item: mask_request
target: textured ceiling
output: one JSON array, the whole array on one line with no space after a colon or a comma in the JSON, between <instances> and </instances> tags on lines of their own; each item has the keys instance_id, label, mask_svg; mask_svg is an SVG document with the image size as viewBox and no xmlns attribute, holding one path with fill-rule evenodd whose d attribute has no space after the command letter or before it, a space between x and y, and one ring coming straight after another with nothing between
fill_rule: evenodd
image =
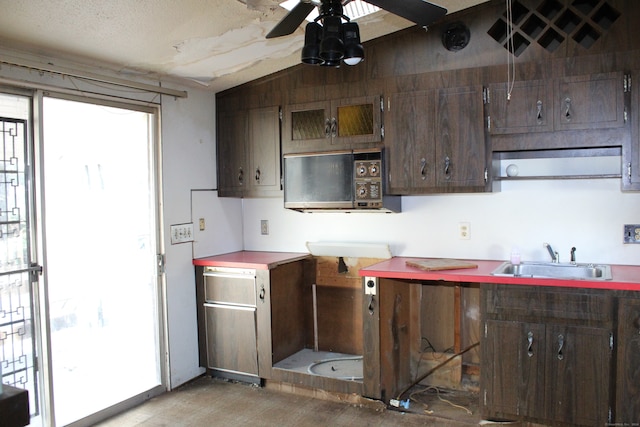
<instances>
[{"instance_id":1,"label":"textured ceiling","mask_svg":"<svg viewBox=\"0 0 640 427\"><path fill-rule=\"evenodd\" d=\"M50 57L74 60L92 64L105 65L123 74L143 75L155 78L170 76L188 85L201 87L217 92L297 64L304 37L303 25L291 36L267 40L265 36L286 13L277 0L0 0L0 43L3 48L24 51ZM359 21L362 41L369 40L414 25L410 22L384 11L380 11ZM436 0L435 3L448 9L449 14L488 0Z\"/></svg>"}]
</instances>

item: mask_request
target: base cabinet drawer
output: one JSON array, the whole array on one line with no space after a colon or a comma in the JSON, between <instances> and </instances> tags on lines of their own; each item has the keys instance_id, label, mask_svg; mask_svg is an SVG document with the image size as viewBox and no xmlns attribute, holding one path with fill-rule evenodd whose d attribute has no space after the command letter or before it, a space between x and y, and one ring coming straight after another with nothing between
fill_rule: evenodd
<instances>
[{"instance_id":1,"label":"base cabinet drawer","mask_svg":"<svg viewBox=\"0 0 640 427\"><path fill-rule=\"evenodd\" d=\"M249 375L258 375L258 357L256 343L256 307L245 307L207 303L204 306L205 314L207 345L207 360L208 368Z\"/></svg>"}]
</instances>

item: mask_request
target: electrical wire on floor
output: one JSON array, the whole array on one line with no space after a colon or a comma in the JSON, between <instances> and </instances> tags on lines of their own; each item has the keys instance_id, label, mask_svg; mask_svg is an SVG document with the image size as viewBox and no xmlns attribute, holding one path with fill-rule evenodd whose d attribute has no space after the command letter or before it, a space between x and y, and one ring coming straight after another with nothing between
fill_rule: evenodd
<instances>
[{"instance_id":1,"label":"electrical wire on floor","mask_svg":"<svg viewBox=\"0 0 640 427\"><path fill-rule=\"evenodd\" d=\"M465 406L459 405L454 403L449 400L445 399L440 396L440 391L437 387L433 386L428 386L424 389L415 391L409 395L409 400L410 400L423 405L425 408L425 412L429 414L433 414L433 411L428 409L428 405L415 399L414 396L420 394L427 392L430 390L435 390L437 394L438 399L452 406L453 407L461 409L465 411L470 415L473 415L473 412Z\"/></svg>"}]
</instances>

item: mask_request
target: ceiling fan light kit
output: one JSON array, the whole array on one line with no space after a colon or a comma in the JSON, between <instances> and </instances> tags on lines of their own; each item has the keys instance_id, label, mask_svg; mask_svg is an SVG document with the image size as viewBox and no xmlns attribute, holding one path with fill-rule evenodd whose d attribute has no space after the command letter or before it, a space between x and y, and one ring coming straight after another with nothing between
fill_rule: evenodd
<instances>
[{"instance_id":1,"label":"ceiling fan light kit","mask_svg":"<svg viewBox=\"0 0 640 427\"><path fill-rule=\"evenodd\" d=\"M322 0L318 3L310 0L302 0L267 34L266 39L289 35L295 31L316 6L319 8L319 16L305 27L305 43L301 52L301 59L304 64L335 67L339 67L342 62L351 65L359 64L364 58L364 49L360 40L360 34L358 25L343 14L343 5L347 4L352 0ZM441 7L422 0L367 0L368 3L409 20L421 26L426 26L446 15L447 10Z\"/></svg>"},{"instance_id":2,"label":"ceiling fan light kit","mask_svg":"<svg viewBox=\"0 0 640 427\"><path fill-rule=\"evenodd\" d=\"M313 22L307 24L305 31L305 44L301 53L301 59L304 64L335 67L339 67L342 61L348 65L356 65L364 59L364 49L360 41L360 35L358 25L342 14L342 4L338 1L329 1L322 4L320 16ZM322 20L322 26L317 22ZM348 22L343 23L343 19Z\"/></svg>"}]
</instances>

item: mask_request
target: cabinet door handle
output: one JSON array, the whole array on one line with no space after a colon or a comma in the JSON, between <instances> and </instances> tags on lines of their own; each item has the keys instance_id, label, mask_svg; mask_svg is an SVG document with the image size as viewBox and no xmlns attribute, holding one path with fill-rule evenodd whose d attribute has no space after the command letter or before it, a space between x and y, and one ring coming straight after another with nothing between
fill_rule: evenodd
<instances>
[{"instance_id":1,"label":"cabinet door handle","mask_svg":"<svg viewBox=\"0 0 640 427\"><path fill-rule=\"evenodd\" d=\"M527 352L528 357L532 357L534 355L533 350L533 339L534 335L533 332L529 331L527 335L527 339L528 343Z\"/></svg>"},{"instance_id":2,"label":"cabinet door handle","mask_svg":"<svg viewBox=\"0 0 640 427\"><path fill-rule=\"evenodd\" d=\"M374 296L375 295L371 294L369 299L368 310L370 315L373 315L374 313Z\"/></svg>"},{"instance_id":3,"label":"cabinet door handle","mask_svg":"<svg viewBox=\"0 0 640 427\"><path fill-rule=\"evenodd\" d=\"M337 122L336 118L332 118L331 121L331 137L336 137L337 135Z\"/></svg>"},{"instance_id":4,"label":"cabinet door handle","mask_svg":"<svg viewBox=\"0 0 640 427\"><path fill-rule=\"evenodd\" d=\"M567 122L571 120L572 116L571 109L571 100L568 96L566 99L565 97L565 114L564 112L565 119Z\"/></svg>"},{"instance_id":5,"label":"cabinet door handle","mask_svg":"<svg viewBox=\"0 0 640 427\"><path fill-rule=\"evenodd\" d=\"M260 180L261 173L259 168L257 168L255 174L255 179L258 183Z\"/></svg>"},{"instance_id":6,"label":"cabinet door handle","mask_svg":"<svg viewBox=\"0 0 640 427\"><path fill-rule=\"evenodd\" d=\"M242 175L244 175L242 167L240 167L238 173L238 180L239 184L243 184L244 176Z\"/></svg>"},{"instance_id":7,"label":"cabinet door handle","mask_svg":"<svg viewBox=\"0 0 640 427\"><path fill-rule=\"evenodd\" d=\"M265 288L263 287L262 286L260 291L259 298L262 302L264 302L265 296Z\"/></svg>"},{"instance_id":8,"label":"cabinet door handle","mask_svg":"<svg viewBox=\"0 0 640 427\"><path fill-rule=\"evenodd\" d=\"M543 123L543 117L542 110L543 104L541 100L538 100L536 104L537 108L537 112L536 117L538 125Z\"/></svg>"},{"instance_id":9,"label":"cabinet door handle","mask_svg":"<svg viewBox=\"0 0 640 427\"><path fill-rule=\"evenodd\" d=\"M447 155L445 158L445 164L444 171L446 181L451 179L451 161L449 157Z\"/></svg>"},{"instance_id":10,"label":"cabinet door handle","mask_svg":"<svg viewBox=\"0 0 640 427\"><path fill-rule=\"evenodd\" d=\"M421 158L420 163L421 167L420 170L421 178L422 180L426 180L426 160L425 158Z\"/></svg>"},{"instance_id":11,"label":"cabinet door handle","mask_svg":"<svg viewBox=\"0 0 640 427\"><path fill-rule=\"evenodd\" d=\"M331 136L331 121L328 117L325 121L325 137L328 138Z\"/></svg>"},{"instance_id":12,"label":"cabinet door handle","mask_svg":"<svg viewBox=\"0 0 640 427\"><path fill-rule=\"evenodd\" d=\"M559 336L558 334L558 348L557 357L559 360L563 360L564 356L563 353L564 341L564 337L561 333Z\"/></svg>"}]
</instances>

